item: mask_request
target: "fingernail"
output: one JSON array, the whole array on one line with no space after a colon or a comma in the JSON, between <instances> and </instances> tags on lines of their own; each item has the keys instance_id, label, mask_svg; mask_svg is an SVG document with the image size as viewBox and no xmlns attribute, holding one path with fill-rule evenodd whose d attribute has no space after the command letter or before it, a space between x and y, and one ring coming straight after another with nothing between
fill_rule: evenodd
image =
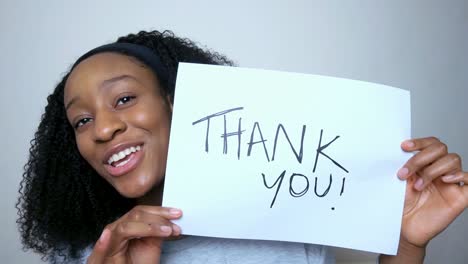
<instances>
[{"instance_id":1,"label":"fingernail","mask_svg":"<svg viewBox=\"0 0 468 264\"><path fill-rule=\"evenodd\" d=\"M171 227L167 226L161 226L160 229L162 232L167 233L171 231L172 230Z\"/></svg>"},{"instance_id":2,"label":"fingernail","mask_svg":"<svg viewBox=\"0 0 468 264\"><path fill-rule=\"evenodd\" d=\"M408 148L413 148L415 146L414 142L410 140L407 140L403 142L404 146Z\"/></svg>"},{"instance_id":3,"label":"fingernail","mask_svg":"<svg viewBox=\"0 0 468 264\"><path fill-rule=\"evenodd\" d=\"M177 234L181 234L181 228L177 225L174 224L173 227L174 233Z\"/></svg>"},{"instance_id":4,"label":"fingernail","mask_svg":"<svg viewBox=\"0 0 468 264\"><path fill-rule=\"evenodd\" d=\"M400 171L397 172L397 176L402 180L406 179L407 176L409 172L409 169L405 167L402 168L398 170Z\"/></svg>"},{"instance_id":5,"label":"fingernail","mask_svg":"<svg viewBox=\"0 0 468 264\"><path fill-rule=\"evenodd\" d=\"M181 215L182 211L181 213L181 210L177 209L173 209L175 208L169 210L169 214L172 216L177 216Z\"/></svg>"},{"instance_id":6,"label":"fingernail","mask_svg":"<svg viewBox=\"0 0 468 264\"><path fill-rule=\"evenodd\" d=\"M99 239L99 242L102 243L108 238L109 234L110 231L108 229L104 229Z\"/></svg>"},{"instance_id":7,"label":"fingernail","mask_svg":"<svg viewBox=\"0 0 468 264\"><path fill-rule=\"evenodd\" d=\"M443 181L448 182L458 181L462 180L462 176L450 175L445 175L447 176L443 176L442 179Z\"/></svg>"},{"instance_id":8,"label":"fingernail","mask_svg":"<svg viewBox=\"0 0 468 264\"><path fill-rule=\"evenodd\" d=\"M422 191L423 187L423 185L424 183L422 178L420 178L415 182L414 186L417 190Z\"/></svg>"}]
</instances>

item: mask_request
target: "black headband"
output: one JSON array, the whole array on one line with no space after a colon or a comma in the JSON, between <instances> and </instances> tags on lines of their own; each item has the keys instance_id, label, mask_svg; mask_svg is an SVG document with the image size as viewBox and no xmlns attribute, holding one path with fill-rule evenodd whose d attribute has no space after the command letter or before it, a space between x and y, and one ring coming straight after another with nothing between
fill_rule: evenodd
<instances>
[{"instance_id":1,"label":"black headband","mask_svg":"<svg viewBox=\"0 0 468 264\"><path fill-rule=\"evenodd\" d=\"M144 46L135 44L127 43L112 43L110 44L103 45L89 51L80 57L74 64L71 70L73 70L79 63L87 58L99 53L106 52L115 52L124 54L132 56L138 59L151 68L162 84L167 84L168 78L168 72L166 67L162 63L158 55L150 49Z\"/></svg>"}]
</instances>

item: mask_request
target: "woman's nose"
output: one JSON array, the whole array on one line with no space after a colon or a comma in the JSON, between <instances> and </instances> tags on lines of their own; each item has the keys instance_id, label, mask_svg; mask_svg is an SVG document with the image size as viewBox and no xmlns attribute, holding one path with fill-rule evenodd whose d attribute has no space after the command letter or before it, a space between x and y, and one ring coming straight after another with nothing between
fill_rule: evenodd
<instances>
[{"instance_id":1,"label":"woman's nose","mask_svg":"<svg viewBox=\"0 0 468 264\"><path fill-rule=\"evenodd\" d=\"M121 119L119 115L113 112L109 111L103 111L95 116L94 124L95 140L99 142L109 141L113 139L116 135L126 130L126 123Z\"/></svg>"}]
</instances>

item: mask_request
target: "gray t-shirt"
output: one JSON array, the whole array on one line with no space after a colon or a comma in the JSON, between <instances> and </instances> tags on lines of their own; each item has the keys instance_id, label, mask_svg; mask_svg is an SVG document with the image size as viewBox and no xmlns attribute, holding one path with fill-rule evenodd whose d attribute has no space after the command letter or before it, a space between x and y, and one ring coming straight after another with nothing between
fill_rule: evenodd
<instances>
[{"instance_id":1,"label":"gray t-shirt","mask_svg":"<svg viewBox=\"0 0 468 264\"><path fill-rule=\"evenodd\" d=\"M244 240L215 238L192 236L188 236L179 240L164 242L162 252L161 263L168 264L178 263L199 264L216 264L220 263L233 264L248 264L252 263L273 264L291 263L298 264L327 264L336 263L332 253L327 247L309 244L287 242L252 240Z\"/></svg>"},{"instance_id":2,"label":"gray t-shirt","mask_svg":"<svg viewBox=\"0 0 468 264\"><path fill-rule=\"evenodd\" d=\"M335 263L334 255L327 247L318 245L298 243L274 241L250 240L245 240L216 238L193 236L186 236L178 240L164 241L161 258L161 264L259 264L330 264ZM82 253L81 263L85 263L93 248L89 247Z\"/></svg>"}]
</instances>

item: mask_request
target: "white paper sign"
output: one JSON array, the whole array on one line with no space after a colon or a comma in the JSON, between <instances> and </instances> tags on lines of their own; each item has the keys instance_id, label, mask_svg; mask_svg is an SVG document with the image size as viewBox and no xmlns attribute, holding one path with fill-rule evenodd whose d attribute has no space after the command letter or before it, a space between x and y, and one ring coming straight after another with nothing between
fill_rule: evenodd
<instances>
[{"instance_id":1,"label":"white paper sign","mask_svg":"<svg viewBox=\"0 0 468 264\"><path fill-rule=\"evenodd\" d=\"M389 254L397 253L403 205L405 184L397 179L396 172L410 156L400 149L400 143L410 137L410 96L408 91L372 83L322 76L242 68L181 63L179 67L177 81L163 201L163 205L183 209L184 215L178 222L184 234L230 238L289 241L329 245Z\"/></svg>"}]
</instances>

